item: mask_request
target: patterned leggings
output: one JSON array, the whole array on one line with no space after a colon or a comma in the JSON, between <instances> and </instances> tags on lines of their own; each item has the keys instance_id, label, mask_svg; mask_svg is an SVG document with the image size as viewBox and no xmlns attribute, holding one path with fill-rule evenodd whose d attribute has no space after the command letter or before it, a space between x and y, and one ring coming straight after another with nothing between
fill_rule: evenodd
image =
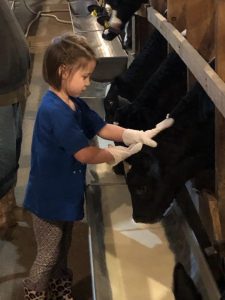
<instances>
[{"instance_id":1,"label":"patterned leggings","mask_svg":"<svg viewBox=\"0 0 225 300\"><path fill-rule=\"evenodd\" d=\"M33 220L33 227L36 240L37 244L37 254L34 262L31 268L29 276L26 281L29 288L38 291L43 291L47 289L50 278L58 278L69 275L69 271L67 267L67 262L68 252L71 245L72 236L73 222L67 222L55 221L57 222L43 220L32 214Z\"/></svg>"}]
</instances>

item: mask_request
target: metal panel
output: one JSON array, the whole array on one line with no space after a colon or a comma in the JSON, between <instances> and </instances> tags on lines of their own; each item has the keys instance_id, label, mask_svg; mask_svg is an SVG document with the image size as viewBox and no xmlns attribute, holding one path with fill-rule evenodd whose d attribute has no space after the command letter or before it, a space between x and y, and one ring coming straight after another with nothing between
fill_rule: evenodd
<instances>
[{"instance_id":1,"label":"metal panel","mask_svg":"<svg viewBox=\"0 0 225 300\"><path fill-rule=\"evenodd\" d=\"M88 16L90 13L87 8L88 6L93 4L95 5L97 4L96 0L71 0L73 1L69 1L72 14L74 15L72 16Z\"/></svg>"},{"instance_id":2,"label":"metal panel","mask_svg":"<svg viewBox=\"0 0 225 300\"><path fill-rule=\"evenodd\" d=\"M119 38L116 38L112 41L107 41L102 38L103 27L97 22L97 18L91 15L86 12L86 7L90 4L90 0L85 1L81 1L77 0L70 3L70 10L74 33L79 34L86 37L88 41L91 46L95 51L98 59L98 63L96 68L93 74L92 79L99 82L108 82L112 81L115 77L121 74L127 68L128 56L125 50L123 49Z\"/></svg>"},{"instance_id":3,"label":"metal panel","mask_svg":"<svg viewBox=\"0 0 225 300\"><path fill-rule=\"evenodd\" d=\"M76 33L80 33L80 34L88 32L93 32L98 31L101 33L103 29L103 28L97 21L96 17L92 16L93 15L89 15L87 16L72 16L73 27L75 32Z\"/></svg>"}]
</instances>

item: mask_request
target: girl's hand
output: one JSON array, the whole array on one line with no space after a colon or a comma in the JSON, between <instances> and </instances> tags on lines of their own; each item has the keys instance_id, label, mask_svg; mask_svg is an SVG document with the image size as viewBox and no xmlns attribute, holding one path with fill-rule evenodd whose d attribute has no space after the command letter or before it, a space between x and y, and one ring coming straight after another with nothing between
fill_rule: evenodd
<instances>
[{"instance_id":1,"label":"girl's hand","mask_svg":"<svg viewBox=\"0 0 225 300\"><path fill-rule=\"evenodd\" d=\"M133 144L128 147L120 146L109 146L106 150L110 152L114 158L114 161L109 163L111 166L115 166L116 165L120 162L124 160L130 156L137 153L138 152L142 149L142 143L136 143L138 144Z\"/></svg>"},{"instance_id":2,"label":"girl's hand","mask_svg":"<svg viewBox=\"0 0 225 300\"><path fill-rule=\"evenodd\" d=\"M150 130L144 131L135 130L131 129L125 129L122 136L122 139L125 145L129 145L135 143L141 143L147 145L151 147L155 147L158 145L157 144L152 138L157 135L157 134L163 130L172 126L174 122L174 119L170 118L168 118L157 124L156 127Z\"/></svg>"}]
</instances>

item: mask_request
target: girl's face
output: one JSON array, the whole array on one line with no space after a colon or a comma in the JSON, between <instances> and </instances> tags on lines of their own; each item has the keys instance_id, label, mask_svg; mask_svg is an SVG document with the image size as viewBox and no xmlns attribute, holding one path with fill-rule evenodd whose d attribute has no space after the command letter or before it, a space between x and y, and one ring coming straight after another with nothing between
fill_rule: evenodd
<instances>
[{"instance_id":1,"label":"girl's face","mask_svg":"<svg viewBox=\"0 0 225 300\"><path fill-rule=\"evenodd\" d=\"M62 81L62 85L61 86L63 91L69 96L77 97L78 96L90 85L90 77L95 69L96 63L93 59L93 61L88 61L86 66L75 70L67 71L68 70L63 71Z\"/></svg>"}]
</instances>

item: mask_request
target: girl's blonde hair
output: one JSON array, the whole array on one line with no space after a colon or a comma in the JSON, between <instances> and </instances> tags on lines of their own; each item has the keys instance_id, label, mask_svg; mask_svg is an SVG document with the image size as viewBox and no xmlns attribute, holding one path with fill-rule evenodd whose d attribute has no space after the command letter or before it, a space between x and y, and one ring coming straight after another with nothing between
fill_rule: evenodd
<instances>
[{"instance_id":1,"label":"girl's blonde hair","mask_svg":"<svg viewBox=\"0 0 225 300\"><path fill-rule=\"evenodd\" d=\"M78 69L86 66L88 62L93 61L91 60L97 61L96 56L92 48L88 44L86 40L83 36L69 34L65 34L54 38L51 43L47 48L44 55L43 66L43 75L44 79L48 84L52 86L58 90L61 88L62 75L59 71L60 66L67 66L72 68L76 67Z\"/></svg>"}]
</instances>

